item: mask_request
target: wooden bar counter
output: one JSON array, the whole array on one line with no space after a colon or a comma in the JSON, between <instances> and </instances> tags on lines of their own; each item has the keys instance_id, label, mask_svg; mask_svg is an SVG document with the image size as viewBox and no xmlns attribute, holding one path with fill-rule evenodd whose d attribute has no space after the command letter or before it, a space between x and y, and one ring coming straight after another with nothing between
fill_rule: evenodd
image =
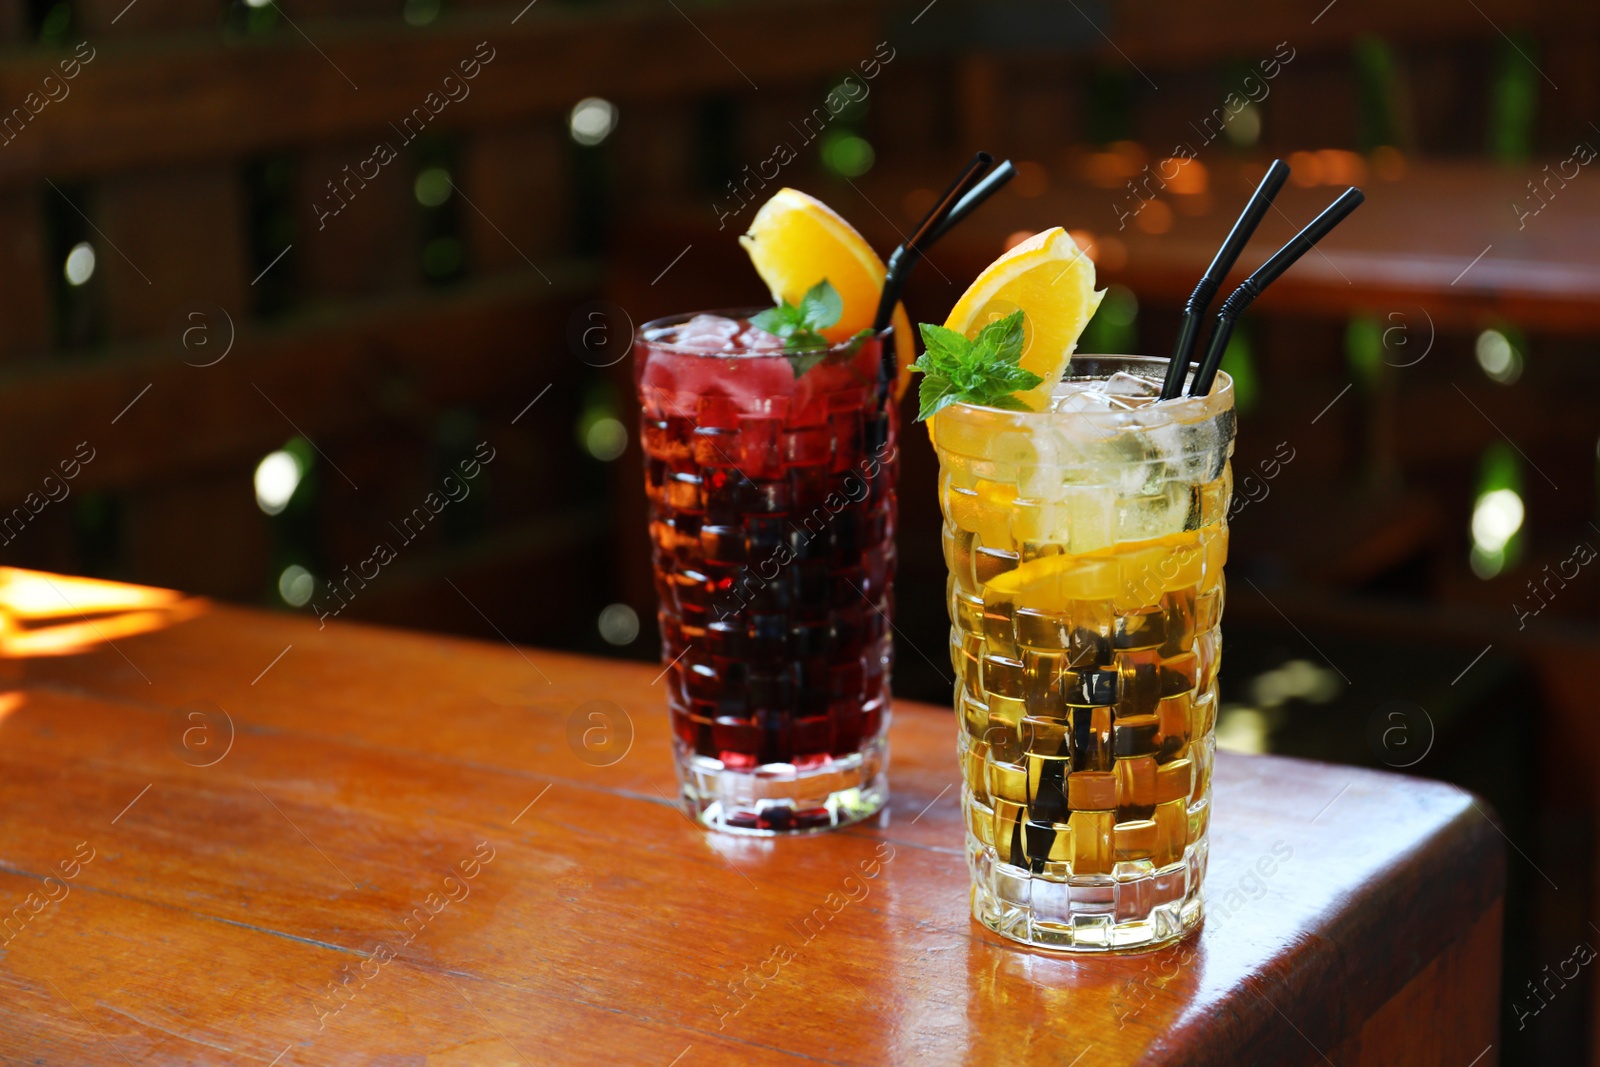
<instances>
[{"instance_id":1,"label":"wooden bar counter","mask_svg":"<svg viewBox=\"0 0 1600 1067\"><path fill-rule=\"evenodd\" d=\"M655 667L237 608L152 589L1 570L0 697L0 1062L9 1064L516 1065L891 1064L1495 1064L1504 842L1472 797L1443 783L1277 758L1218 756L1206 923L1198 935L1152 954L1067 959L999 940L970 919L951 714L904 701L895 707L890 810L873 825L781 842L707 835L677 809L663 695Z\"/></svg>"}]
</instances>

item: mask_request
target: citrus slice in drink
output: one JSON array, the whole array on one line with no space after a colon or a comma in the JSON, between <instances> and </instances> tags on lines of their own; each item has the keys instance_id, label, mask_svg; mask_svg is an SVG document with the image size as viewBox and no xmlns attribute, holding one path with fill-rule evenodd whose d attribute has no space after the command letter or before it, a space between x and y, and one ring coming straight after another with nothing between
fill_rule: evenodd
<instances>
[{"instance_id":1,"label":"citrus slice in drink","mask_svg":"<svg viewBox=\"0 0 1600 1067\"><path fill-rule=\"evenodd\" d=\"M970 338L988 324L1021 310L1025 312L1024 350L1019 365L1043 378L1043 382L1032 390L1017 392L1016 397L1035 410L1047 409L1052 388L1061 380L1082 332L1101 301L1104 292L1095 290L1095 272L1093 263L1064 229L1058 227L1039 233L1008 250L983 271L953 307L944 325Z\"/></svg>"},{"instance_id":2,"label":"citrus slice in drink","mask_svg":"<svg viewBox=\"0 0 1600 1067\"><path fill-rule=\"evenodd\" d=\"M837 323L821 331L832 342L844 341L863 329L870 328L878 306L886 272L885 264L860 234L837 213L817 199L792 188L782 188L760 208L740 241L775 300L798 305L804 293L825 277L842 298L843 312ZM903 306L897 305L893 318L900 373L898 391L902 393L909 378L909 365L915 357L911 326Z\"/></svg>"}]
</instances>

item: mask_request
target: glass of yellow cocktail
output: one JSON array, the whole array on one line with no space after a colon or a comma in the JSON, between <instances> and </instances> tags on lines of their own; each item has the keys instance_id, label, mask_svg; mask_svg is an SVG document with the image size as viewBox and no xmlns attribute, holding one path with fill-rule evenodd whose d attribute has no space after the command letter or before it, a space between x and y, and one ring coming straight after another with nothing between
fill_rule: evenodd
<instances>
[{"instance_id":1,"label":"glass of yellow cocktail","mask_svg":"<svg viewBox=\"0 0 1600 1067\"><path fill-rule=\"evenodd\" d=\"M1210 802L1234 415L1231 379L1221 374L1207 395L1159 401L1165 358L1069 354L1098 300L1091 267L1060 230L1040 235L1004 256L962 297L944 328L924 327L922 406L938 458L958 736L974 918L1006 937L1048 948L1087 951L1148 948L1181 936L1200 922Z\"/></svg>"},{"instance_id":2,"label":"glass of yellow cocktail","mask_svg":"<svg viewBox=\"0 0 1600 1067\"><path fill-rule=\"evenodd\" d=\"M938 455L959 738L975 918L1005 936L1043 946L1088 950L1146 947L1180 936L1199 922L1210 801L1233 427L1232 387L1225 374L1209 395L1156 404L1149 383L1161 379L1163 359L1077 355L1047 411L1012 411L956 403L941 410L929 423Z\"/></svg>"}]
</instances>

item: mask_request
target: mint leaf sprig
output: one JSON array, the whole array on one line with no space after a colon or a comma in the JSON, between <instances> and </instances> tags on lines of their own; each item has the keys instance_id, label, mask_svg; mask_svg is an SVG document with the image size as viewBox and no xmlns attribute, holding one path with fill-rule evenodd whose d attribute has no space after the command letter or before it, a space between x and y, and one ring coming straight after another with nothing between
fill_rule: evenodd
<instances>
[{"instance_id":1,"label":"mint leaf sprig","mask_svg":"<svg viewBox=\"0 0 1600 1067\"><path fill-rule=\"evenodd\" d=\"M1041 384L1044 378L1019 366L1024 344L1024 312L1019 310L1004 318L987 324L970 340L956 331L930 324L918 324L926 351L912 365L924 375L919 385L919 413L916 421L923 421L950 404L966 403L1012 410L1032 410L1013 394L1018 391L1031 389Z\"/></svg>"},{"instance_id":2,"label":"mint leaf sprig","mask_svg":"<svg viewBox=\"0 0 1600 1067\"><path fill-rule=\"evenodd\" d=\"M842 297L825 277L805 293L797 306L782 300L777 306L760 312L750 318L751 325L774 335L784 342L783 352L797 380L816 365L829 357L830 343L821 331L836 324L843 314ZM872 334L871 329L864 329L853 336L837 358L842 359L853 355Z\"/></svg>"}]
</instances>

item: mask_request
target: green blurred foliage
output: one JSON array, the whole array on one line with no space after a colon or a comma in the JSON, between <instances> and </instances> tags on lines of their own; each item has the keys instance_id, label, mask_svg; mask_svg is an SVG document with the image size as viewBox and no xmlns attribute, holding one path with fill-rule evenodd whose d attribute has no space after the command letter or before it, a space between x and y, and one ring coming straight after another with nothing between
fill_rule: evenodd
<instances>
[{"instance_id":1,"label":"green blurred foliage","mask_svg":"<svg viewBox=\"0 0 1600 1067\"><path fill-rule=\"evenodd\" d=\"M1370 390L1375 386L1380 375L1383 362L1383 325L1377 317L1370 315L1357 315L1348 321L1345 337L1345 352L1347 365L1353 375L1363 388Z\"/></svg>"},{"instance_id":2,"label":"green blurred foliage","mask_svg":"<svg viewBox=\"0 0 1600 1067\"><path fill-rule=\"evenodd\" d=\"M1241 413L1247 413L1255 408L1259 398L1260 384L1252 342L1247 331L1240 325L1232 333L1219 367L1233 378L1235 409Z\"/></svg>"},{"instance_id":3,"label":"green blurred foliage","mask_svg":"<svg viewBox=\"0 0 1600 1067\"><path fill-rule=\"evenodd\" d=\"M1380 146L1400 144L1402 139L1401 122L1395 105L1399 98L1398 65L1393 47L1385 39L1365 34L1355 42L1353 58L1358 86L1359 116L1359 143L1362 150L1368 152Z\"/></svg>"},{"instance_id":4,"label":"green blurred foliage","mask_svg":"<svg viewBox=\"0 0 1600 1067\"><path fill-rule=\"evenodd\" d=\"M1110 285L1098 309L1085 328L1077 347L1077 351L1105 354L1137 354L1138 332L1137 326L1138 302L1133 292L1125 286Z\"/></svg>"},{"instance_id":5,"label":"green blurred foliage","mask_svg":"<svg viewBox=\"0 0 1600 1067\"><path fill-rule=\"evenodd\" d=\"M1488 131L1488 151L1493 158L1503 163L1514 164L1526 162L1531 157L1540 76L1534 66L1537 47L1531 35L1519 33L1513 38L1505 42L1499 50L1490 89L1490 111Z\"/></svg>"}]
</instances>

